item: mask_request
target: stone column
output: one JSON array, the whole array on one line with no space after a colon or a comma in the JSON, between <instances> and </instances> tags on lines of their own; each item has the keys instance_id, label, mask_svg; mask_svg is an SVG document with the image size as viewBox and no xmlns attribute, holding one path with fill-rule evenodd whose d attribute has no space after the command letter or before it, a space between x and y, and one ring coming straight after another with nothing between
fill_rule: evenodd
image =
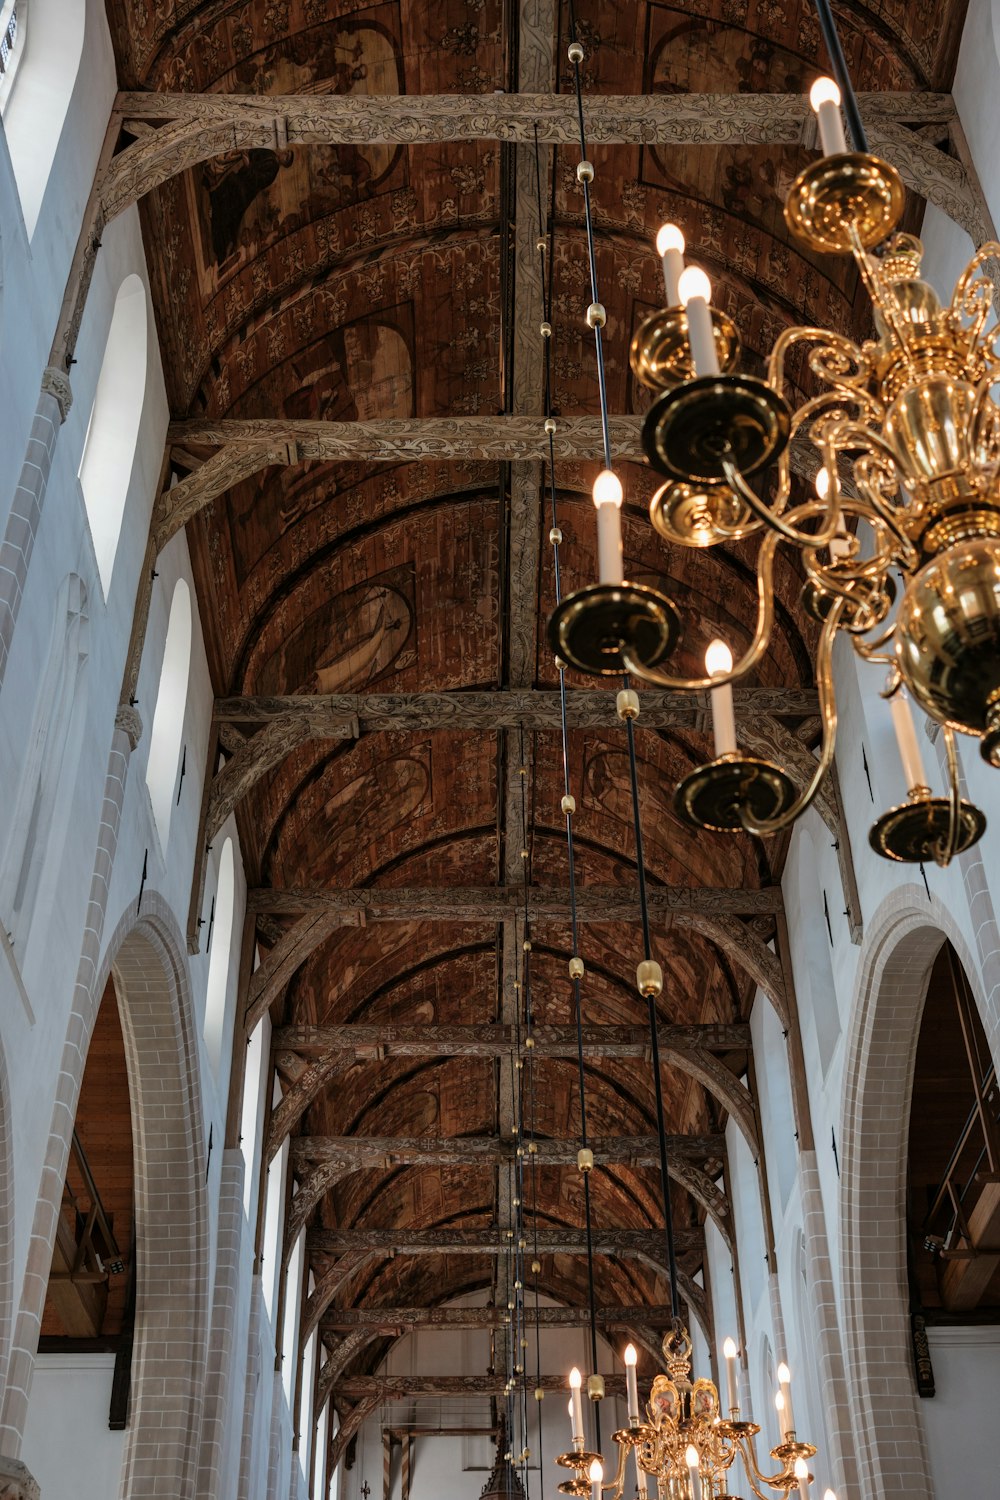
<instances>
[{"instance_id":1,"label":"stone column","mask_svg":"<svg viewBox=\"0 0 1000 1500\"><path fill-rule=\"evenodd\" d=\"M24 460L0 547L0 687L3 683L34 544L40 521L58 431L69 412L72 396L68 378L62 370L49 366L43 373L41 388Z\"/></svg>"}]
</instances>

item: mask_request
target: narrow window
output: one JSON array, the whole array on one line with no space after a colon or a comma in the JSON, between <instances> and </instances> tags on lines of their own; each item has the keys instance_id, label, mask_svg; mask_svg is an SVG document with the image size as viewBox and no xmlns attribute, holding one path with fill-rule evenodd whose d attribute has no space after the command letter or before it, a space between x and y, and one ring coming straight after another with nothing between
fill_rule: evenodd
<instances>
[{"instance_id":1,"label":"narrow window","mask_svg":"<svg viewBox=\"0 0 1000 1500\"><path fill-rule=\"evenodd\" d=\"M147 295L141 279L134 273L126 278L118 293L107 340L79 472L79 476L104 595L109 594L136 449L145 392L147 349Z\"/></svg>"},{"instance_id":2,"label":"narrow window","mask_svg":"<svg viewBox=\"0 0 1000 1500\"><path fill-rule=\"evenodd\" d=\"M184 579L177 579L170 608L160 677L151 731L146 776L155 822L164 854L167 848L182 742L190 662L192 631L190 591Z\"/></svg>"},{"instance_id":3,"label":"narrow window","mask_svg":"<svg viewBox=\"0 0 1000 1500\"><path fill-rule=\"evenodd\" d=\"M215 902L206 996L204 1035L212 1069L218 1080L226 1028L226 1008L229 985L234 899L234 861L232 839L227 837L221 851Z\"/></svg>"}]
</instances>

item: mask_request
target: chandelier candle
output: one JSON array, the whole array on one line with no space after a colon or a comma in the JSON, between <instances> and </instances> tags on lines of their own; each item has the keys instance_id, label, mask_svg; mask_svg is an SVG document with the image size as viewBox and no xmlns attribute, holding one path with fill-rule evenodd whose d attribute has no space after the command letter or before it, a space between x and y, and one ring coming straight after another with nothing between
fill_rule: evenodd
<instances>
[{"instance_id":1,"label":"chandelier candle","mask_svg":"<svg viewBox=\"0 0 1000 1500\"><path fill-rule=\"evenodd\" d=\"M909 699L904 689L900 686L889 700L891 713L906 784L908 790L927 786L926 778Z\"/></svg>"},{"instance_id":2,"label":"chandelier candle","mask_svg":"<svg viewBox=\"0 0 1000 1500\"><path fill-rule=\"evenodd\" d=\"M594 1459L591 1463L589 1470L589 1476L592 1488L592 1500L601 1500L602 1488L604 1475L602 1462L598 1459Z\"/></svg>"},{"instance_id":3,"label":"chandelier candle","mask_svg":"<svg viewBox=\"0 0 1000 1500\"><path fill-rule=\"evenodd\" d=\"M827 77L821 77L814 82L810 91L810 103L817 116L822 153L826 156L847 153L848 149L840 108L841 100L840 89L834 81Z\"/></svg>"},{"instance_id":4,"label":"chandelier candle","mask_svg":"<svg viewBox=\"0 0 1000 1500\"><path fill-rule=\"evenodd\" d=\"M711 706L715 751L716 758L736 752L736 735L732 688L728 682L711 689ZM717 639L710 643L705 655L706 671L710 677L723 676L732 671L733 663L732 655L725 642Z\"/></svg>"},{"instance_id":5,"label":"chandelier candle","mask_svg":"<svg viewBox=\"0 0 1000 1500\"><path fill-rule=\"evenodd\" d=\"M707 275L698 267L691 266L685 269L679 279L678 290L680 301L686 310L689 340L692 360L696 376L718 376L720 371L716 350L714 329L710 310L711 284Z\"/></svg>"},{"instance_id":6,"label":"chandelier candle","mask_svg":"<svg viewBox=\"0 0 1000 1500\"><path fill-rule=\"evenodd\" d=\"M739 1410L739 1404L737 1388L736 1361L738 1352L736 1342L730 1337L724 1341L723 1350L726 1366L727 1394L729 1409L731 1413Z\"/></svg>"},{"instance_id":7,"label":"chandelier candle","mask_svg":"<svg viewBox=\"0 0 1000 1500\"><path fill-rule=\"evenodd\" d=\"M795 1460L793 1472L797 1483L800 1500L809 1500L809 1474L807 1462L803 1458L799 1457Z\"/></svg>"},{"instance_id":8,"label":"chandelier candle","mask_svg":"<svg viewBox=\"0 0 1000 1500\"><path fill-rule=\"evenodd\" d=\"M623 501L623 489L620 481L613 471L605 469L596 478L593 488L593 498L597 513L599 581L603 584L620 585L624 581L620 509Z\"/></svg>"},{"instance_id":9,"label":"chandelier candle","mask_svg":"<svg viewBox=\"0 0 1000 1500\"><path fill-rule=\"evenodd\" d=\"M656 238L656 249L661 259L667 303L668 307L677 307L681 301L679 286L680 278L685 269L683 257L685 242L683 233L676 225L667 223L661 226Z\"/></svg>"},{"instance_id":10,"label":"chandelier candle","mask_svg":"<svg viewBox=\"0 0 1000 1500\"><path fill-rule=\"evenodd\" d=\"M637 1354L634 1346L630 1343L624 1351L624 1360L626 1372L628 1419L631 1426L635 1427L639 1425L639 1409L636 1372Z\"/></svg>"},{"instance_id":11,"label":"chandelier candle","mask_svg":"<svg viewBox=\"0 0 1000 1500\"><path fill-rule=\"evenodd\" d=\"M850 554L850 543L846 534L841 532L834 536L831 541L829 547L831 558L835 561L840 560ZM817 496L820 500L825 502L828 498L830 487L830 477L829 472L825 467L821 467L816 474L814 485Z\"/></svg>"},{"instance_id":12,"label":"chandelier candle","mask_svg":"<svg viewBox=\"0 0 1000 1500\"><path fill-rule=\"evenodd\" d=\"M570 1410L573 1433L573 1443L582 1450L584 1443L584 1429L581 1390L582 1382L582 1375L578 1368L574 1367L570 1372L569 1381L571 1392Z\"/></svg>"},{"instance_id":13,"label":"chandelier candle","mask_svg":"<svg viewBox=\"0 0 1000 1500\"><path fill-rule=\"evenodd\" d=\"M689 1472L691 1500L702 1500L702 1488L699 1467L699 1457L698 1450L693 1444L689 1444L685 1453L685 1459Z\"/></svg>"},{"instance_id":14,"label":"chandelier candle","mask_svg":"<svg viewBox=\"0 0 1000 1500\"><path fill-rule=\"evenodd\" d=\"M790 1385L791 1378L789 1368L786 1363L781 1362L778 1367L777 1373L782 1395L785 1415L785 1433L787 1434L795 1431L795 1422Z\"/></svg>"}]
</instances>

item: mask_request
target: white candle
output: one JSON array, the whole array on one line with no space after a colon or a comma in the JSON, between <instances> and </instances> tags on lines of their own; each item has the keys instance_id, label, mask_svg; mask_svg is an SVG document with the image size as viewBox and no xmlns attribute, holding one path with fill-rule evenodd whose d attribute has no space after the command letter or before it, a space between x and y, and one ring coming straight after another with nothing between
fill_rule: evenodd
<instances>
[{"instance_id":1,"label":"white candle","mask_svg":"<svg viewBox=\"0 0 1000 1500\"><path fill-rule=\"evenodd\" d=\"M570 1406L573 1431L573 1441L582 1447L584 1440L584 1429L581 1392L582 1380L581 1372L575 1367L570 1372L569 1381L571 1392Z\"/></svg>"},{"instance_id":2,"label":"white candle","mask_svg":"<svg viewBox=\"0 0 1000 1500\"><path fill-rule=\"evenodd\" d=\"M720 373L716 351L714 329L709 305L711 293L711 284L706 274L699 267L688 267L680 277L678 287L680 300L686 309L689 341L693 365L696 376L715 376Z\"/></svg>"},{"instance_id":3,"label":"white candle","mask_svg":"<svg viewBox=\"0 0 1000 1500\"><path fill-rule=\"evenodd\" d=\"M726 1364L727 1392L729 1412L738 1411L739 1403L737 1389L736 1362L738 1352L736 1343L731 1337L727 1337L723 1346L723 1351Z\"/></svg>"},{"instance_id":4,"label":"white candle","mask_svg":"<svg viewBox=\"0 0 1000 1500\"><path fill-rule=\"evenodd\" d=\"M715 753L716 757L737 751L732 688L729 682L711 689L711 707ZM717 639L711 642L706 652L706 670L709 676L725 675L732 670L733 662L731 653L725 642Z\"/></svg>"},{"instance_id":5,"label":"white candle","mask_svg":"<svg viewBox=\"0 0 1000 1500\"><path fill-rule=\"evenodd\" d=\"M676 225L668 223L661 226L656 239L657 252L661 258L667 305L674 308L680 304L679 281L684 269L683 253L685 248L685 240L682 232Z\"/></svg>"},{"instance_id":6,"label":"white candle","mask_svg":"<svg viewBox=\"0 0 1000 1500\"><path fill-rule=\"evenodd\" d=\"M784 1400L783 1401L785 1420L785 1426L784 1430L786 1434L795 1431L795 1420L790 1385L790 1372L786 1363L782 1362L778 1367L778 1378Z\"/></svg>"},{"instance_id":7,"label":"white candle","mask_svg":"<svg viewBox=\"0 0 1000 1500\"><path fill-rule=\"evenodd\" d=\"M623 491L620 479L610 470L603 470L596 478L593 489L593 498L597 513L598 569L600 583L614 585L621 584L624 578L620 511L623 500Z\"/></svg>"},{"instance_id":8,"label":"white candle","mask_svg":"<svg viewBox=\"0 0 1000 1500\"><path fill-rule=\"evenodd\" d=\"M783 1442L787 1437L788 1433L791 1430L787 1418L785 1408L785 1398L780 1389L775 1396L775 1406L778 1416L779 1428Z\"/></svg>"},{"instance_id":9,"label":"white candle","mask_svg":"<svg viewBox=\"0 0 1000 1500\"><path fill-rule=\"evenodd\" d=\"M603 1480L603 1465L599 1459L594 1459L591 1463L589 1470L589 1474L592 1490L592 1500L601 1500Z\"/></svg>"},{"instance_id":10,"label":"white candle","mask_svg":"<svg viewBox=\"0 0 1000 1500\"><path fill-rule=\"evenodd\" d=\"M840 110L841 94L837 85L831 78L821 77L814 82L810 92L810 103L817 116L822 153L828 155L846 153L848 149Z\"/></svg>"},{"instance_id":11,"label":"white candle","mask_svg":"<svg viewBox=\"0 0 1000 1500\"><path fill-rule=\"evenodd\" d=\"M634 1346L630 1342L624 1352L624 1360L626 1371L628 1418L631 1426L637 1426L639 1422L639 1411L636 1370L637 1358L637 1353Z\"/></svg>"},{"instance_id":12,"label":"white candle","mask_svg":"<svg viewBox=\"0 0 1000 1500\"><path fill-rule=\"evenodd\" d=\"M689 1444L685 1453L685 1461L689 1469L691 1500L702 1500L702 1488L699 1467L699 1452L693 1444Z\"/></svg>"},{"instance_id":13,"label":"white candle","mask_svg":"<svg viewBox=\"0 0 1000 1500\"><path fill-rule=\"evenodd\" d=\"M809 1494L809 1473L807 1463L801 1456L795 1459L793 1470L794 1476L797 1482L800 1500L808 1500Z\"/></svg>"},{"instance_id":14,"label":"white candle","mask_svg":"<svg viewBox=\"0 0 1000 1500\"><path fill-rule=\"evenodd\" d=\"M891 713L906 784L908 790L927 784L908 695L901 686L889 700Z\"/></svg>"}]
</instances>

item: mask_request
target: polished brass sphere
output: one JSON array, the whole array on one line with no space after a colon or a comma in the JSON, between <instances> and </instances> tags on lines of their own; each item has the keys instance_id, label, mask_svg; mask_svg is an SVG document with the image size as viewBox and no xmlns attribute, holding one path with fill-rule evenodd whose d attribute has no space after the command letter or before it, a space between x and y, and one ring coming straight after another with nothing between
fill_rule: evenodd
<instances>
[{"instance_id":1,"label":"polished brass sphere","mask_svg":"<svg viewBox=\"0 0 1000 1500\"><path fill-rule=\"evenodd\" d=\"M929 716L965 733L980 736L990 727L990 711L1000 692L1000 540L986 537L956 544L933 559L908 583L897 617L896 652L903 677L914 698Z\"/></svg>"}]
</instances>

